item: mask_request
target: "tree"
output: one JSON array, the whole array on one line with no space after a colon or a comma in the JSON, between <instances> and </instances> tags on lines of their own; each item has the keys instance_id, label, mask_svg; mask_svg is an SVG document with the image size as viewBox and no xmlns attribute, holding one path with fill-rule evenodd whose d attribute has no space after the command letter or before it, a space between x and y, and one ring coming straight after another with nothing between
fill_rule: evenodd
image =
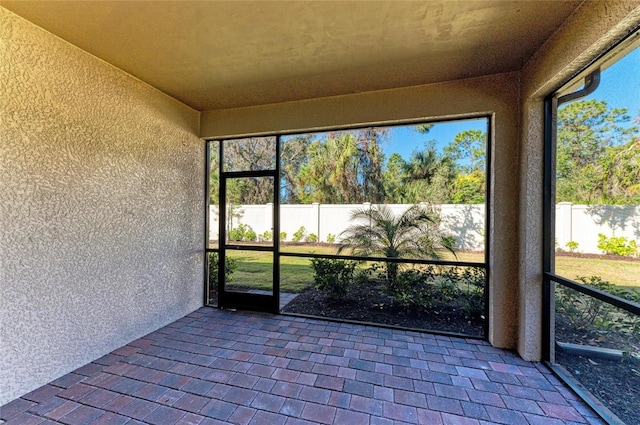
<instances>
[{"instance_id":1,"label":"tree","mask_svg":"<svg viewBox=\"0 0 640 425\"><path fill-rule=\"evenodd\" d=\"M419 151L417 150L413 152L408 162L404 164L402 181L403 185L404 202L415 203L423 202L442 203L446 202L450 196L449 190L451 181L455 176L454 161L448 155L438 156L433 142L425 143L425 148Z\"/></svg>"},{"instance_id":2,"label":"tree","mask_svg":"<svg viewBox=\"0 0 640 425\"><path fill-rule=\"evenodd\" d=\"M371 128L362 130L331 133L324 138L314 140L308 147L308 162L300 166L299 179L301 190L305 195L300 197L306 202L341 203L382 202L384 194L384 189L382 181L382 166L384 162L384 158L380 144L387 130Z\"/></svg>"},{"instance_id":3,"label":"tree","mask_svg":"<svg viewBox=\"0 0 640 425\"><path fill-rule=\"evenodd\" d=\"M611 147L607 149L599 161L599 165L603 172L602 179L602 198L607 201L619 204L640 204L640 138L618 147Z\"/></svg>"},{"instance_id":4,"label":"tree","mask_svg":"<svg viewBox=\"0 0 640 425\"><path fill-rule=\"evenodd\" d=\"M209 161L210 165L209 174L209 190L210 204L217 205L219 201L219 185L220 181L219 166L219 141L210 141L209 144Z\"/></svg>"},{"instance_id":5,"label":"tree","mask_svg":"<svg viewBox=\"0 0 640 425\"><path fill-rule=\"evenodd\" d=\"M428 124L422 124L418 125L415 127L416 131L417 131L422 134L426 134L433 128L434 124L430 123Z\"/></svg>"},{"instance_id":6,"label":"tree","mask_svg":"<svg viewBox=\"0 0 640 425\"><path fill-rule=\"evenodd\" d=\"M308 162L300 166L299 179L301 183L303 195L301 195L303 202L337 203L347 202L354 197L354 184L358 183L353 179L353 168L352 164L355 153L355 144L353 139L347 135L342 137L313 140L308 149Z\"/></svg>"},{"instance_id":7,"label":"tree","mask_svg":"<svg viewBox=\"0 0 640 425\"><path fill-rule=\"evenodd\" d=\"M362 201L366 201L376 203L383 202L384 198L384 187L382 177L382 173L384 158L381 146L388 133L388 128L368 128L356 132L357 147L359 155L358 162L358 174L362 189Z\"/></svg>"},{"instance_id":8,"label":"tree","mask_svg":"<svg viewBox=\"0 0 640 425\"><path fill-rule=\"evenodd\" d=\"M225 171L251 171L275 169L275 137L254 137L256 138L234 139L222 141L223 151L223 166ZM227 201L238 204L262 204L273 201L273 178L239 178L227 180Z\"/></svg>"},{"instance_id":9,"label":"tree","mask_svg":"<svg viewBox=\"0 0 640 425\"><path fill-rule=\"evenodd\" d=\"M487 142L486 133L480 130L466 130L457 134L452 142L444 148L444 154L449 156L452 160L456 162L459 170L467 174L471 174L475 171L480 171L484 172L486 167L486 156Z\"/></svg>"},{"instance_id":10,"label":"tree","mask_svg":"<svg viewBox=\"0 0 640 425\"><path fill-rule=\"evenodd\" d=\"M302 166L307 163L309 154L308 152L313 136L312 134L302 134L282 139L281 144L281 152L280 156L281 162L280 170L281 184L281 203L297 203L301 202L305 191L304 185L300 178L300 174Z\"/></svg>"},{"instance_id":11,"label":"tree","mask_svg":"<svg viewBox=\"0 0 640 425\"><path fill-rule=\"evenodd\" d=\"M638 128L628 124L630 119L625 108L608 108L606 101L593 99L573 102L558 111L558 121L556 179L556 200L580 203L624 203L636 198L628 196L635 193L634 187L639 182L634 179L639 150L634 142L637 137Z\"/></svg>"},{"instance_id":12,"label":"tree","mask_svg":"<svg viewBox=\"0 0 640 425\"><path fill-rule=\"evenodd\" d=\"M453 247L456 241L451 237L442 235L438 228L440 217L438 213L431 208L418 204L413 205L401 214L397 215L387 206L383 204L376 207L356 209L350 214L350 221L355 222L340 234L341 243L338 253L351 249L354 255L383 257L395 259L400 258L427 258L434 259L441 258L438 250L445 249L455 254ZM396 282L399 264L395 262L387 262L385 266L390 290L392 290Z\"/></svg>"},{"instance_id":13,"label":"tree","mask_svg":"<svg viewBox=\"0 0 640 425\"><path fill-rule=\"evenodd\" d=\"M486 177L484 173L476 170L468 174L458 174L454 180L452 186L451 202L454 204L481 204L485 202L486 184Z\"/></svg>"},{"instance_id":14,"label":"tree","mask_svg":"<svg viewBox=\"0 0 640 425\"><path fill-rule=\"evenodd\" d=\"M384 192L385 195L384 200L385 203L404 203L404 191L403 180L404 170L406 166L406 163L399 153L393 153L388 159L383 171L382 176Z\"/></svg>"},{"instance_id":15,"label":"tree","mask_svg":"<svg viewBox=\"0 0 640 425\"><path fill-rule=\"evenodd\" d=\"M485 202L486 186L486 160L487 140L486 133L480 130L466 130L457 134L452 142L444 148L444 153L450 157L455 163L456 175L451 184L451 194L450 201L455 204L479 204Z\"/></svg>"}]
</instances>

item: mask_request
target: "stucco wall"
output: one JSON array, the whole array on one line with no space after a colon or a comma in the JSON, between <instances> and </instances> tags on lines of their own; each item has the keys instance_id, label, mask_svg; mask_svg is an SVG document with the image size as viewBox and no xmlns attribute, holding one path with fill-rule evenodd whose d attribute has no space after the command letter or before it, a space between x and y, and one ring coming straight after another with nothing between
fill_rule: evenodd
<instances>
[{"instance_id":1,"label":"stucco wall","mask_svg":"<svg viewBox=\"0 0 640 425\"><path fill-rule=\"evenodd\" d=\"M517 325L518 203L518 176L519 104L520 82L518 73L509 73L458 81L334 97L246 108L207 111L202 114L201 137L222 137L288 131L303 131L349 125L359 125L431 118L452 118L472 114L487 114L493 117L493 136L490 143L492 162L490 170L490 232L488 236L491 248L489 260L490 318L490 341L497 347L515 348L517 339Z\"/></svg>"},{"instance_id":2,"label":"stucco wall","mask_svg":"<svg viewBox=\"0 0 640 425\"><path fill-rule=\"evenodd\" d=\"M46 32L0 7L0 185L2 196L0 210L0 405L198 308L203 303L203 170L204 146L199 137L199 113Z\"/></svg>"},{"instance_id":3,"label":"stucco wall","mask_svg":"<svg viewBox=\"0 0 640 425\"><path fill-rule=\"evenodd\" d=\"M543 179L544 123L543 104L544 98L593 61L640 24L640 1L636 0L608 1L586 1L527 63L522 70L522 93L523 105L520 174L521 183L520 202L520 264L518 309L520 313L518 351L523 358L530 360L541 359L542 317L542 236L543 200L542 193Z\"/></svg>"}]
</instances>

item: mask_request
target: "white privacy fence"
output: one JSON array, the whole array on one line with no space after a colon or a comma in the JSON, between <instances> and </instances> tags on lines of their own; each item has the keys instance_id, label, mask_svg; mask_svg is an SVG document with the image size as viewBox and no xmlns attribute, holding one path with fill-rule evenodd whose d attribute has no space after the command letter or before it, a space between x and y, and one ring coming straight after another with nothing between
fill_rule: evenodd
<instances>
[{"instance_id":1,"label":"white privacy fence","mask_svg":"<svg viewBox=\"0 0 640 425\"><path fill-rule=\"evenodd\" d=\"M597 247L599 233L609 237L625 237L628 241L635 240L640 242L640 206L616 205L577 205L567 202L561 202L556 205L556 245L558 249L569 250L568 243L573 242L577 243L576 252L587 253L603 253Z\"/></svg>"},{"instance_id":2,"label":"white privacy fence","mask_svg":"<svg viewBox=\"0 0 640 425\"><path fill-rule=\"evenodd\" d=\"M640 240L640 206L584 205L574 205L570 203L559 203L556 207L556 242L558 248L568 250L567 242L577 242L576 251L584 253L602 253L597 247L599 233L610 236L625 237L629 240ZM339 236L350 224L350 213L356 209L376 207L368 203L340 205L315 203L300 205L280 205L280 231L286 233L286 241L291 241L295 232L304 227L306 236L314 234L319 242L326 242L332 235L338 243ZM444 204L435 207L441 214L441 231L456 238L457 249L477 251L484 250L485 205ZM273 204L233 206L234 213L229 228L235 228L240 224L248 225L258 236L267 231L272 233ZM218 240L218 214L217 207L212 205L210 209L210 240ZM407 204L389 204L388 207L398 214L412 206Z\"/></svg>"},{"instance_id":3,"label":"white privacy fence","mask_svg":"<svg viewBox=\"0 0 640 425\"><path fill-rule=\"evenodd\" d=\"M313 203L301 205L280 205L280 231L286 233L285 241L292 241L295 233L303 227L305 235L315 235L320 242L330 241L334 237L336 242L340 242L340 234L351 224L350 217L352 210L375 207L369 203L361 204L350 204L342 205ZM442 219L441 227L446 234L455 237L458 245L458 249L471 250L484 250L484 205L442 205L436 207L440 212ZM260 235L267 231L272 233L273 207L272 203L264 205L248 205L236 206L232 208L233 216L229 228L235 228L242 224L250 226L256 234ZM210 209L210 240L218 240L218 216L217 207L212 205ZM406 204L387 204L389 208L397 214L401 213L411 206Z\"/></svg>"}]
</instances>

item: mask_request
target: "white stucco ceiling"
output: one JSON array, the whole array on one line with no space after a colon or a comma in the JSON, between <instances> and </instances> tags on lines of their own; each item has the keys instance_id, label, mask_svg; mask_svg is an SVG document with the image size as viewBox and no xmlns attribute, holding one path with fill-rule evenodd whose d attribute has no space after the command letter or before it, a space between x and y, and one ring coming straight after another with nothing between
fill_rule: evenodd
<instances>
[{"instance_id":1,"label":"white stucco ceiling","mask_svg":"<svg viewBox=\"0 0 640 425\"><path fill-rule=\"evenodd\" d=\"M96 56L122 69L198 110L207 110L256 105L423 84L518 70L582 1L495 0L453 1L261 1L45 1L1 0L0 5Z\"/></svg>"}]
</instances>

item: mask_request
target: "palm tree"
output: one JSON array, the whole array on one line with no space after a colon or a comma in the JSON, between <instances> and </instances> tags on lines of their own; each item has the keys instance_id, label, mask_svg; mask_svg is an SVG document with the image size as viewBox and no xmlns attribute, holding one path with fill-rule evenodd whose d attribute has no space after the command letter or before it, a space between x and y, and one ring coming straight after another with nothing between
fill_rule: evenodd
<instances>
[{"instance_id":1,"label":"palm tree","mask_svg":"<svg viewBox=\"0 0 640 425\"><path fill-rule=\"evenodd\" d=\"M338 254L347 249L351 249L354 255L393 258L409 258L436 259L440 258L438 249L445 249L455 254L453 247L455 241L453 237L442 235L438 228L440 217L435 211L420 204L415 204L398 216L387 205L381 205L377 207L356 209L351 214L350 220L357 223L350 226L340 234L341 244L338 250ZM390 291L394 288L398 271L399 263L393 262L387 262L385 266Z\"/></svg>"},{"instance_id":2,"label":"palm tree","mask_svg":"<svg viewBox=\"0 0 640 425\"><path fill-rule=\"evenodd\" d=\"M426 201L440 203L445 203L449 197L449 189L450 183L456 178L456 165L451 156L447 155L439 156L433 146L429 146L422 151L414 151L409 161L404 163L402 167L402 181L404 184L403 192L407 202L421 202Z\"/></svg>"}]
</instances>

